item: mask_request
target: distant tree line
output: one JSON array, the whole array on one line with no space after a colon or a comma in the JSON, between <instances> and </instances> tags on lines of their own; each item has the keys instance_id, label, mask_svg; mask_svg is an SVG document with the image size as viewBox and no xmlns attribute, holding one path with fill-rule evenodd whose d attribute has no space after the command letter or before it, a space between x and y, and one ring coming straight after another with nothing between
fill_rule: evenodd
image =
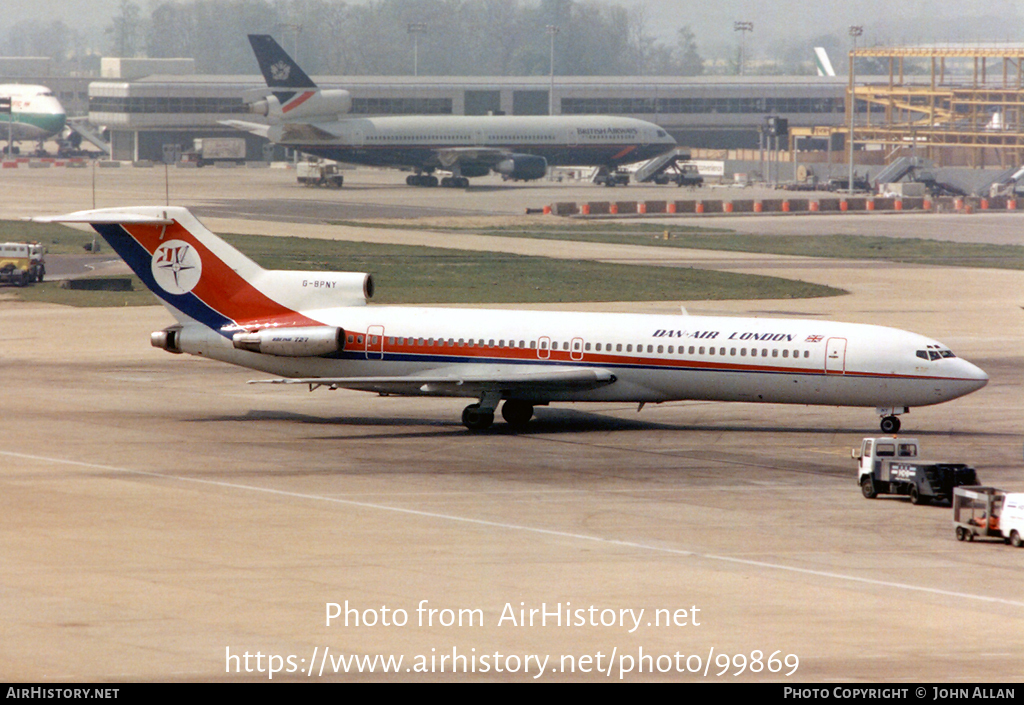
<instances>
[{"instance_id":1,"label":"distant tree line","mask_svg":"<svg viewBox=\"0 0 1024 705\"><path fill-rule=\"evenodd\" d=\"M166 58L193 57L198 72L217 74L253 74L258 71L246 35L252 33L271 33L308 73L334 75L397 75L413 73L413 42L418 42L418 70L421 75L547 75L550 67L550 25L556 27L554 72L558 75L695 75L703 72L703 62L693 30L679 27L671 44L652 37L642 8L633 10L594 0L374 0L352 4L339 0L153 0L147 17L134 0L122 0L105 30L103 52L108 56ZM63 64L82 46L60 21L30 33L25 26L11 31L5 49L8 54L51 56ZM415 23L423 30L413 36L409 26Z\"/></svg>"}]
</instances>

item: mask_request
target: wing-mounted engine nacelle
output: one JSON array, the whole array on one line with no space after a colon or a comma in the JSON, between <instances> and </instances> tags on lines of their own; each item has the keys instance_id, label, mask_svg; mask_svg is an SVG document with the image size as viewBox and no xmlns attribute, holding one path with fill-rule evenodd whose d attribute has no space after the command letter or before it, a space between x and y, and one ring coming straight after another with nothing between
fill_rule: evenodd
<instances>
[{"instance_id":1,"label":"wing-mounted engine nacelle","mask_svg":"<svg viewBox=\"0 0 1024 705\"><path fill-rule=\"evenodd\" d=\"M544 177L547 172L547 162L545 158L533 155L512 154L507 158L499 162L494 166L494 170L506 177L517 180L536 180Z\"/></svg>"},{"instance_id":2,"label":"wing-mounted engine nacelle","mask_svg":"<svg viewBox=\"0 0 1024 705\"><path fill-rule=\"evenodd\" d=\"M292 327L263 329L255 332L240 332L233 335L232 341L235 348L257 353L286 357L317 357L332 354L343 350L345 339L345 332L341 327L317 326L313 327Z\"/></svg>"},{"instance_id":3,"label":"wing-mounted engine nacelle","mask_svg":"<svg viewBox=\"0 0 1024 705\"><path fill-rule=\"evenodd\" d=\"M341 89L313 89L305 90L299 89L283 100L277 96L286 96L290 94L280 92L249 103L250 112L267 117L272 122L284 122L296 120L329 119L351 112L352 100L349 91Z\"/></svg>"}]
</instances>

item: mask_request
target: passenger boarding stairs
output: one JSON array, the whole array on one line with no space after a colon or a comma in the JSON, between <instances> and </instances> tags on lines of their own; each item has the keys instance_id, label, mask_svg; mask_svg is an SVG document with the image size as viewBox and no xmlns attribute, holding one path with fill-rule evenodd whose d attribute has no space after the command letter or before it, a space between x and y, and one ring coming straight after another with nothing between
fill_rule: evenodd
<instances>
[{"instance_id":1,"label":"passenger boarding stairs","mask_svg":"<svg viewBox=\"0 0 1024 705\"><path fill-rule=\"evenodd\" d=\"M639 167L633 174L633 180L637 182L650 182L657 176L680 163L690 161L690 151L685 148L678 148L669 151L661 155L650 160Z\"/></svg>"}]
</instances>

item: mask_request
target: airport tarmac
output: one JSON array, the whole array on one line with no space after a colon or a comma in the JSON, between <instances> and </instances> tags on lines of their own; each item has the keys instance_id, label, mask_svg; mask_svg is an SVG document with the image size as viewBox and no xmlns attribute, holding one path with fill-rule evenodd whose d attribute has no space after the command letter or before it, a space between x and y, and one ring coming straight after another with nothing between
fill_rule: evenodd
<instances>
[{"instance_id":1,"label":"airport tarmac","mask_svg":"<svg viewBox=\"0 0 1024 705\"><path fill-rule=\"evenodd\" d=\"M878 431L874 410L684 402L644 407L602 404L541 407L528 432L511 434L500 421L488 434L469 434L458 419L465 402L245 385L259 373L153 349L147 335L173 322L162 307L89 310L13 302L0 297L0 401L0 499L2 542L0 679L7 681L221 681L274 679L604 681L624 680L996 683L1021 681L1024 552L1001 544L956 542L949 507L913 506L901 498L862 499L849 450ZM926 455L972 463L985 483L1024 491L1022 272L778 258L591 244L572 245L466 235L445 238L445 245L624 261L656 261L787 275L844 288L850 295L821 300L583 304L578 308L697 313L816 317L891 325L936 337L991 374L991 384L971 396L903 416L904 435L920 437ZM203 220L215 230L291 232L310 236L428 242L430 233L376 231L273 216L275 200L319 202L342 193L385 215L400 193L403 207L431 206L443 217L509 217L577 191L604 196L598 187L524 186L479 191L371 188L384 171L335 193L294 188L270 170L204 170L178 182L179 202L200 209L244 198L260 207L250 213L211 212ZM55 169L1 174L3 218L90 208L89 181L65 184ZM126 203L152 203L160 170L120 170L116 178ZM930 237L984 236L985 220L932 215ZM403 659L393 670L357 673L352 656ZM852 216L836 221L854 233L873 218ZM111 187L96 206L121 205Z\"/></svg>"}]
</instances>

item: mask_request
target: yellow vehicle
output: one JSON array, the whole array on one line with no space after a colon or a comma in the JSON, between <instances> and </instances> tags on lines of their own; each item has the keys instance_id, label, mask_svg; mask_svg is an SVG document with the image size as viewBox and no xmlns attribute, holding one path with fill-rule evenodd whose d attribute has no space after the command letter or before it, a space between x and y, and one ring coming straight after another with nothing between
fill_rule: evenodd
<instances>
[{"instance_id":1,"label":"yellow vehicle","mask_svg":"<svg viewBox=\"0 0 1024 705\"><path fill-rule=\"evenodd\" d=\"M40 243L10 243L0 243L0 283L9 283L19 286L25 286L30 283L43 281L45 275L44 248Z\"/></svg>"}]
</instances>

